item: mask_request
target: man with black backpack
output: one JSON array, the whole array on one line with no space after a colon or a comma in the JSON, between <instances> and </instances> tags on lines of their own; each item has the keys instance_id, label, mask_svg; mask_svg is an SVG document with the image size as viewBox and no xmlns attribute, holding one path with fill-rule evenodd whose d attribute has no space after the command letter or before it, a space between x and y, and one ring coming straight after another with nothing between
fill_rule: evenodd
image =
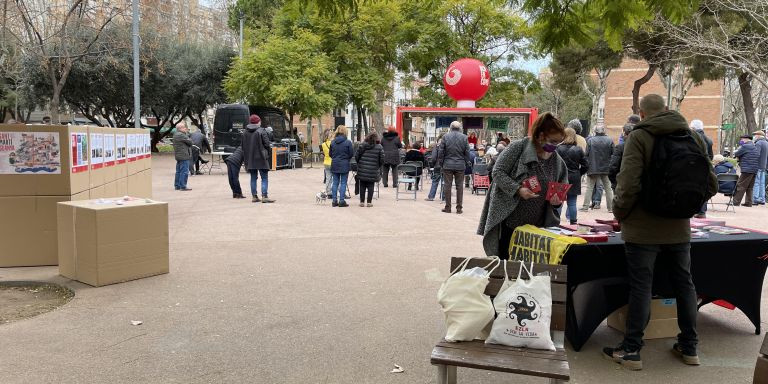
<instances>
[{"instance_id":1,"label":"man with black backpack","mask_svg":"<svg viewBox=\"0 0 768 384\"><path fill-rule=\"evenodd\" d=\"M649 319L654 267L658 254L663 253L677 301L678 323L681 332L672 350L685 364L699 365L697 350L698 340L696 330L697 298L690 271L690 219L717 190L717 181L708 158L705 145L699 136L690 130L684 117L677 112L667 110L662 96L651 94L642 98L640 104L642 120L626 139L621 169L617 177L617 186L612 212L622 225L621 237L625 242L627 267L630 287L629 306L624 341L617 347L603 348L603 356L633 370L643 369L639 352L643 345L643 332Z\"/></svg>"}]
</instances>

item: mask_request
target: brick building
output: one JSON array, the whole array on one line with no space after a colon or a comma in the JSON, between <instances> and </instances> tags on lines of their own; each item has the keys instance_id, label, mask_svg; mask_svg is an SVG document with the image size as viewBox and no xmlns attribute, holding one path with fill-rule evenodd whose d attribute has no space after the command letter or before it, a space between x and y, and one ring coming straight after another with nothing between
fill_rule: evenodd
<instances>
[{"instance_id":1,"label":"brick building","mask_svg":"<svg viewBox=\"0 0 768 384\"><path fill-rule=\"evenodd\" d=\"M620 67L613 70L608 78L607 91L598 116L603 118L607 134L616 141L627 118L632 112L632 92L634 81L644 76L649 66L643 61L625 59ZM691 88L680 106L680 111L687 120L699 119L703 121L707 136L713 140L715 153L719 152L719 128L721 124L723 93L724 95L723 84L719 81L706 81L699 86ZM653 92L667 98L667 91L659 76L655 74L650 81L641 87L640 97Z\"/></svg>"}]
</instances>

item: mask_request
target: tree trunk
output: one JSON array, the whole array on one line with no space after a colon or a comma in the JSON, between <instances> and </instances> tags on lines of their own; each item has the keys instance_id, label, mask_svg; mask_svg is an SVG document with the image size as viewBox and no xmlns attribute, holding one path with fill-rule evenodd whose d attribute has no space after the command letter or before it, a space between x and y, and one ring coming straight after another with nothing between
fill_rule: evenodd
<instances>
[{"instance_id":1,"label":"tree trunk","mask_svg":"<svg viewBox=\"0 0 768 384\"><path fill-rule=\"evenodd\" d=\"M368 136L369 132L370 132L368 122L367 110L363 107L361 110L363 125L363 138Z\"/></svg>"},{"instance_id":2,"label":"tree trunk","mask_svg":"<svg viewBox=\"0 0 768 384\"><path fill-rule=\"evenodd\" d=\"M739 85L741 91L744 110L744 115L748 134L757 130L757 125L755 117L755 108L753 103L751 77L747 72L741 72L738 77Z\"/></svg>"},{"instance_id":3,"label":"tree trunk","mask_svg":"<svg viewBox=\"0 0 768 384\"><path fill-rule=\"evenodd\" d=\"M379 135L386 129L384 121L384 104L386 96L385 92L381 90L376 90L376 108L375 112L371 115L372 121L372 127Z\"/></svg>"},{"instance_id":4,"label":"tree trunk","mask_svg":"<svg viewBox=\"0 0 768 384\"><path fill-rule=\"evenodd\" d=\"M356 106L357 112L357 120L358 120L356 128L356 139L358 142L361 141L362 121L363 121L362 116L362 108Z\"/></svg>"},{"instance_id":5,"label":"tree trunk","mask_svg":"<svg viewBox=\"0 0 768 384\"><path fill-rule=\"evenodd\" d=\"M632 108L632 114L639 114L640 112L639 102L640 96L640 90L642 86L648 82L656 71L658 67L656 64L649 64L649 67L645 75L639 79L635 80L632 92L633 101Z\"/></svg>"}]
</instances>

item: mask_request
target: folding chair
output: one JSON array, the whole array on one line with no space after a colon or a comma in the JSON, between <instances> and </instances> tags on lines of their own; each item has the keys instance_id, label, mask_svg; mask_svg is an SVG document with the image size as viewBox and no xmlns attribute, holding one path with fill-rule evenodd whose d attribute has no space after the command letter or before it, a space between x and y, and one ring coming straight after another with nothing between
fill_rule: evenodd
<instances>
[{"instance_id":1,"label":"folding chair","mask_svg":"<svg viewBox=\"0 0 768 384\"><path fill-rule=\"evenodd\" d=\"M417 182L416 184L421 188L423 188L423 171L424 165L422 162L416 161L409 161L404 164L409 164L413 165L417 167L417 172L416 174L417 178Z\"/></svg>"},{"instance_id":2,"label":"folding chair","mask_svg":"<svg viewBox=\"0 0 768 384\"><path fill-rule=\"evenodd\" d=\"M417 201L417 195L416 182L417 178L416 175L418 169L416 165L412 164L401 164L397 166L398 182L396 186L396 200L399 200L399 195L401 192L400 187L403 186L405 190L401 193L410 194L406 187L410 186L413 193L413 199Z\"/></svg>"},{"instance_id":3,"label":"folding chair","mask_svg":"<svg viewBox=\"0 0 768 384\"><path fill-rule=\"evenodd\" d=\"M725 203L726 207L725 213L730 208L735 214L735 208L733 204L733 194L735 193L735 189L730 193L725 193L720 190L719 186L721 182L732 182L736 183L739 179L739 175L733 174L722 173L716 175L718 183L718 193L723 193L724 196L729 197L728 203ZM713 210L714 208L714 202L710 198L709 203ZM721 202L717 204L722 204Z\"/></svg>"}]
</instances>

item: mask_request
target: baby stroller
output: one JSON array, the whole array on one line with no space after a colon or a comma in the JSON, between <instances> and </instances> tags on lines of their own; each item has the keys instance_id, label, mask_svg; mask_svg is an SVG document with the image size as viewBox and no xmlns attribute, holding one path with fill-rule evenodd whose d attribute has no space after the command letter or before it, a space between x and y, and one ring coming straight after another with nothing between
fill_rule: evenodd
<instances>
[{"instance_id":1,"label":"baby stroller","mask_svg":"<svg viewBox=\"0 0 768 384\"><path fill-rule=\"evenodd\" d=\"M490 187L490 180L488 168L488 165L484 163L481 163L472 165L472 194L478 194L482 190L486 195Z\"/></svg>"}]
</instances>

